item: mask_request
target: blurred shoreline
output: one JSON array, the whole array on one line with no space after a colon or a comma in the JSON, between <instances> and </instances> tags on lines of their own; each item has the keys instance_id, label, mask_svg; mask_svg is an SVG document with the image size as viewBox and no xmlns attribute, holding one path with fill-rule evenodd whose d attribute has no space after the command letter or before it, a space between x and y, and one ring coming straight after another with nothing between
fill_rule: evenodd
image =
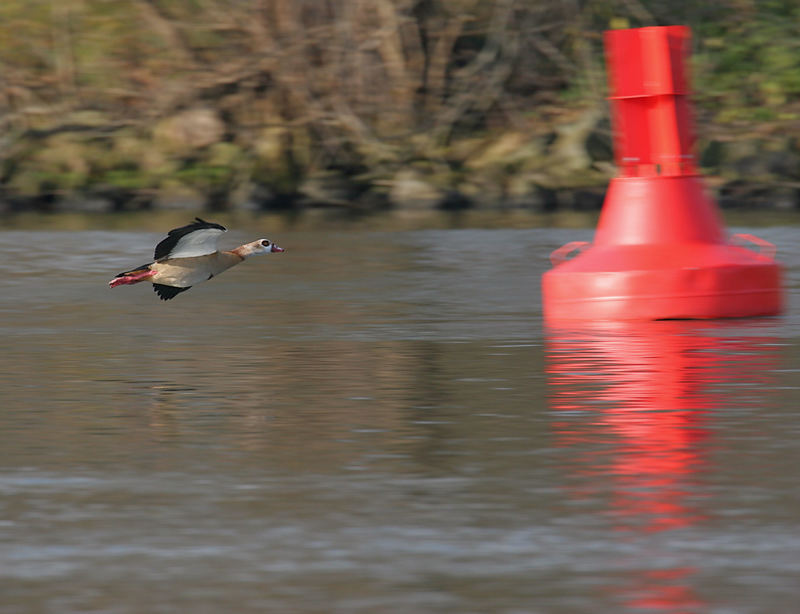
<instances>
[{"instance_id":1,"label":"blurred shoreline","mask_svg":"<svg viewBox=\"0 0 800 614\"><path fill-rule=\"evenodd\" d=\"M472 212L526 216L597 212L614 171L603 50L604 29L685 23L693 29L692 75L697 164L721 208L800 212L800 89L796 31L800 10L796 2L745 3L732 0L693 4L678 0L627 3L500 0L262 0L258 2L143 0L97 3L69 0L37 3L4 0L0 14L0 216L25 212L109 214L161 211L252 213L338 211L333 217L405 211L435 213Z\"/></svg>"}]
</instances>

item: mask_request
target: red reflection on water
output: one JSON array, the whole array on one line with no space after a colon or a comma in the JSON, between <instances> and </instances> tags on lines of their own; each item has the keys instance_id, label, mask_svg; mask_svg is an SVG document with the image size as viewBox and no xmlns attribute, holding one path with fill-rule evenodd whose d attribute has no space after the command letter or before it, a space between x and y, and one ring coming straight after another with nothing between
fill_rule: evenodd
<instances>
[{"instance_id":1,"label":"red reflection on water","mask_svg":"<svg viewBox=\"0 0 800 614\"><path fill-rule=\"evenodd\" d=\"M591 325L578 329L549 329L547 343L547 364L554 445L571 449L569 491L571 499L602 501L616 530L644 534L677 529L704 521L700 503L707 494L701 483L710 446L708 425L716 408L753 402L742 396L743 391L764 388L771 378L777 361L769 320L753 324L721 322L668 321ZM688 584L694 570L688 567L638 571L632 585L618 588L627 607L680 613L701 603Z\"/></svg>"}]
</instances>

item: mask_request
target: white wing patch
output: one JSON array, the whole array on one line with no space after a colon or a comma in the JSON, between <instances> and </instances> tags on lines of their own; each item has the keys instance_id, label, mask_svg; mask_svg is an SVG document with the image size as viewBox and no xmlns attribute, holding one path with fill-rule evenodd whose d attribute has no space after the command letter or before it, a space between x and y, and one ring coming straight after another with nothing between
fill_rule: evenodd
<instances>
[{"instance_id":1,"label":"white wing patch","mask_svg":"<svg viewBox=\"0 0 800 614\"><path fill-rule=\"evenodd\" d=\"M187 234L179 239L175 246L168 254L166 258L182 258L202 256L211 254L218 251L217 245L220 237L224 231L216 228L206 228L197 230Z\"/></svg>"}]
</instances>

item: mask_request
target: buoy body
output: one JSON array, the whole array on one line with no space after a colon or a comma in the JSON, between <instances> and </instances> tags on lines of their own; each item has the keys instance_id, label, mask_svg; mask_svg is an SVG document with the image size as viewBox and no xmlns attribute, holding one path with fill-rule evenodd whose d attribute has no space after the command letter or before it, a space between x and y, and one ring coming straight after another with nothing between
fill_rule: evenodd
<instances>
[{"instance_id":1,"label":"buoy body","mask_svg":"<svg viewBox=\"0 0 800 614\"><path fill-rule=\"evenodd\" d=\"M781 312L780 266L772 257L775 247L754 237L739 235L727 239L721 229L714 205L705 195L699 177L682 176L650 178L629 177L612 180L592 245L573 258L561 261L555 256L555 266L543 277L543 308L547 319L594 319L609 320L632 319L698 319L771 315ZM753 244L759 252L737 245L734 241Z\"/></svg>"},{"instance_id":2,"label":"buoy body","mask_svg":"<svg viewBox=\"0 0 800 614\"><path fill-rule=\"evenodd\" d=\"M689 34L688 27L672 26L606 32L606 42L615 126L615 158L621 174L610 182L592 245L571 243L552 253L553 267L542 278L543 308L545 320L698 319L774 315L782 311L781 266L774 260L775 246L752 235L727 236L715 203L706 193L694 163L685 71Z\"/></svg>"}]
</instances>

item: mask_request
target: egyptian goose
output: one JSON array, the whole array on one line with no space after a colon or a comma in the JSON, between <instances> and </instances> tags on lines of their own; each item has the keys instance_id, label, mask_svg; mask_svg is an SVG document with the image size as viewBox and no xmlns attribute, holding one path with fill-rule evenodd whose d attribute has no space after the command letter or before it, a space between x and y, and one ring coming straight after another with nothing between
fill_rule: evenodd
<instances>
[{"instance_id":1,"label":"egyptian goose","mask_svg":"<svg viewBox=\"0 0 800 614\"><path fill-rule=\"evenodd\" d=\"M110 287L139 283L143 281L150 281L161 300L170 300L180 293L199 283L206 281L253 255L285 251L267 239L260 239L240 246L230 251L218 251L217 244L220 236L227 230L224 226L203 220L198 217L192 223L169 231L168 236L156 245L153 262L119 274L109 282Z\"/></svg>"}]
</instances>

